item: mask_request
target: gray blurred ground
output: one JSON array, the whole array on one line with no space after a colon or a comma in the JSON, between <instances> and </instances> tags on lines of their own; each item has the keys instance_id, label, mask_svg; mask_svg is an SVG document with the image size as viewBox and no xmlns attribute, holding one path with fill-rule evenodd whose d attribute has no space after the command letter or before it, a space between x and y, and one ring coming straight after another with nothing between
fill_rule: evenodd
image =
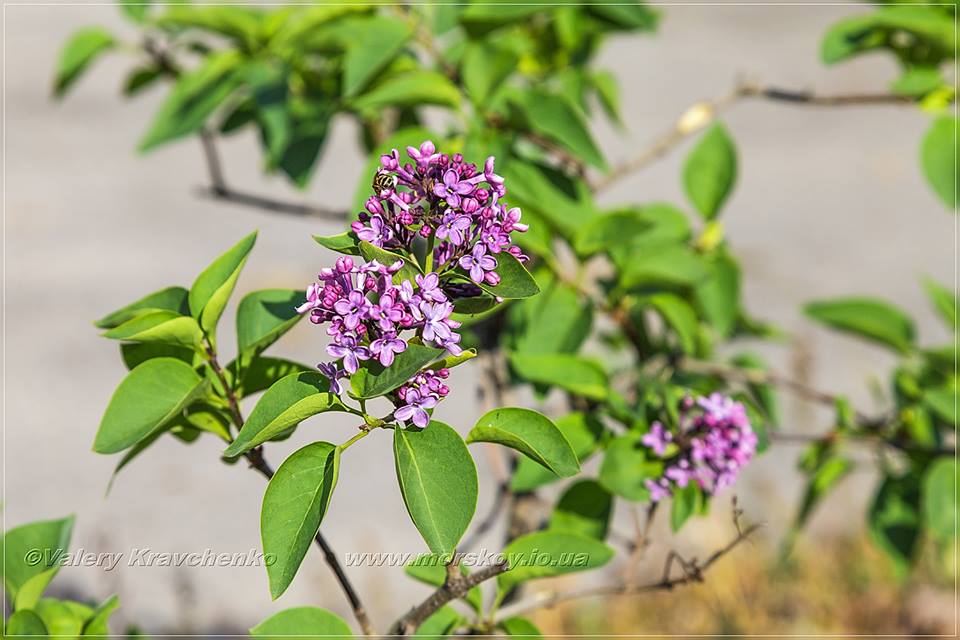
<instances>
[{"instance_id":1,"label":"gray blurred ground","mask_svg":"<svg viewBox=\"0 0 960 640\"><path fill-rule=\"evenodd\" d=\"M255 472L219 464L217 443L206 439L189 448L165 438L119 477L109 498L103 492L116 460L90 453L91 441L102 412L124 371L114 346L97 337L90 320L149 291L174 283L186 285L210 259L255 227L262 232L239 289L304 286L328 259L308 235L338 232L337 224L272 215L197 198L205 174L197 142L190 140L139 158L132 152L163 92L155 90L130 105L118 100L118 86L129 61L121 56L104 59L63 105L50 100L50 75L59 45L77 27L100 23L132 36L113 6L36 6L5 6L6 167L6 299L4 511L6 526L75 512L79 516L73 546L95 551L188 551L243 552L259 546L259 509L264 483ZM893 360L875 348L822 331L803 318L797 307L809 299L856 293L886 297L914 313L924 341L941 342L948 337L930 311L918 282L923 273L953 283L955 223L924 184L918 169L918 144L928 120L914 109L893 107L815 108L751 101L736 106L724 117L741 151L739 185L722 218L744 268L748 309L792 332L795 341L762 349L782 371L801 369L817 387L849 393L862 407L871 408L867 381L884 377ZM830 23L861 8L815 6L668 6L658 36L614 40L600 57L622 82L626 133L601 125L596 131L612 163L633 156L695 101L721 96L743 74L780 87L830 92L883 92L894 73L893 63L880 55L827 70L817 60L818 39ZM98 599L116 591L124 604L119 617L157 633L245 629L273 611L300 604L319 604L346 614L342 599L318 555L311 552L290 591L271 604L263 568L68 568L55 582L59 589ZM324 531L338 552L424 550L401 505L388 440L374 436L349 451ZM351 122L336 125L324 160L307 194L295 195L281 180L261 178L257 148L252 136L229 141L222 149L232 185L342 207L348 204L363 164ZM738 489L749 519L767 521L767 539L773 543L793 513L800 489L793 463L795 447L771 451L747 470ZM399 569L351 568L350 572L381 627L427 590L406 581ZM605 201L683 200L678 175L686 144L655 166L609 190ZM826 536L859 528L872 477L866 466L818 513L811 536ZM456 371L453 397L438 408L438 417L465 431L477 416L472 368ZM354 430L350 421L325 417L303 426L295 438L267 449L273 463L311 439L345 440ZM276 347L277 353L312 362L322 358L322 332L304 323ZM726 508L718 505L711 520L687 527L677 547L706 549L729 531ZM828 428L828 416L784 396L785 427L802 433ZM485 513L493 488L484 455L477 455L484 481L478 513ZM648 556L656 558L671 544L664 531ZM221 342L230 346L234 332L227 324ZM486 546L497 549L498 531Z\"/></svg>"}]
</instances>

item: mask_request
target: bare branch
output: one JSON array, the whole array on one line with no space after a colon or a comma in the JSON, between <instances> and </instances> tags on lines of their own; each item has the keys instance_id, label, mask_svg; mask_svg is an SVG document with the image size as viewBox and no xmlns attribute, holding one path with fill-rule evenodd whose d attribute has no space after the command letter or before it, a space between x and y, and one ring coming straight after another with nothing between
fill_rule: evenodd
<instances>
[{"instance_id":1,"label":"bare branch","mask_svg":"<svg viewBox=\"0 0 960 640\"><path fill-rule=\"evenodd\" d=\"M667 590L694 582L702 582L706 571L714 564L760 528L758 523L740 531L732 541L714 552L701 563L694 559L687 560L672 551L668 554L662 577L659 581L637 586L633 586L626 582L597 587L593 587L564 593L541 594L501 609L496 618L497 622L516 616L521 616L538 609L552 607L563 602L592 597L623 595L632 595L649 592ZM683 572L683 576L671 577L673 563L679 563Z\"/></svg>"},{"instance_id":2,"label":"bare branch","mask_svg":"<svg viewBox=\"0 0 960 640\"><path fill-rule=\"evenodd\" d=\"M632 173L644 168L665 155L688 137L708 125L725 109L746 98L756 98L802 106L900 105L914 102L913 98L892 94L860 94L820 95L807 91L795 91L749 83L739 83L733 90L718 99L700 102L688 108L672 127L662 134L636 156L613 168L604 176L592 183L593 191L598 192L608 188L614 183Z\"/></svg>"},{"instance_id":3,"label":"bare branch","mask_svg":"<svg viewBox=\"0 0 960 640\"><path fill-rule=\"evenodd\" d=\"M465 596L469 590L487 580L504 573L509 567L506 562L489 565L472 574L464 575L457 569L455 560L447 566L447 576L444 584L420 604L413 608L395 624L390 635L404 636L412 633L428 618L434 613L449 602Z\"/></svg>"}]
</instances>

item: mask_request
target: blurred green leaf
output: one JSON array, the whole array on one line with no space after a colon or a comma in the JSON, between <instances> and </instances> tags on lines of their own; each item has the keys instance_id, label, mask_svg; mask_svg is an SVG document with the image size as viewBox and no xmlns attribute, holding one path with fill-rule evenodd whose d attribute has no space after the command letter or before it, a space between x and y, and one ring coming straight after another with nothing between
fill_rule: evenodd
<instances>
[{"instance_id":1,"label":"blurred green leaf","mask_svg":"<svg viewBox=\"0 0 960 640\"><path fill-rule=\"evenodd\" d=\"M423 70L413 70L404 73L393 75L352 100L352 104L356 109L376 111L388 107L416 107L429 104L458 108L460 102L460 92L450 80L438 72Z\"/></svg>"},{"instance_id":2,"label":"blurred green leaf","mask_svg":"<svg viewBox=\"0 0 960 640\"><path fill-rule=\"evenodd\" d=\"M594 167L605 171L607 165L588 128L587 123L575 107L562 97L535 90L530 90L523 92L517 92L511 95L513 104L519 108L528 127L533 131L544 136Z\"/></svg>"},{"instance_id":3,"label":"blurred green leaf","mask_svg":"<svg viewBox=\"0 0 960 640\"><path fill-rule=\"evenodd\" d=\"M240 81L239 71L241 59L239 52L229 50L210 55L195 69L180 76L156 114L148 131L140 142L139 151L145 152L171 141L194 133L201 129L213 113L222 105L238 86Z\"/></svg>"},{"instance_id":4,"label":"blurred green leaf","mask_svg":"<svg viewBox=\"0 0 960 640\"><path fill-rule=\"evenodd\" d=\"M711 273L707 278L696 285L694 292L696 302L703 315L716 331L719 336L725 338L730 336L735 329L740 305L740 267L729 255L721 254L709 261L708 266Z\"/></svg>"},{"instance_id":5,"label":"blurred green leaf","mask_svg":"<svg viewBox=\"0 0 960 640\"><path fill-rule=\"evenodd\" d=\"M498 590L503 593L526 581L593 569L604 565L610 561L614 554L613 550L601 541L586 536L569 533L553 532L548 530L529 534L514 540L503 550L511 568L497 577Z\"/></svg>"},{"instance_id":6,"label":"blurred green leaf","mask_svg":"<svg viewBox=\"0 0 960 640\"><path fill-rule=\"evenodd\" d=\"M868 520L871 537L893 562L896 569L900 575L906 575L914 558L920 531L920 489L918 479L911 474L899 477L888 476L884 479L869 509Z\"/></svg>"},{"instance_id":7,"label":"blurred green leaf","mask_svg":"<svg viewBox=\"0 0 960 640\"><path fill-rule=\"evenodd\" d=\"M14 611L6 621L5 633L7 637L28 636L48 636L48 630L39 616L34 612L28 609L23 609L18 611Z\"/></svg>"},{"instance_id":8,"label":"blurred green leaf","mask_svg":"<svg viewBox=\"0 0 960 640\"><path fill-rule=\"evenodd\" d=\"M655 248L651 248L649 252L637 256L631 261L624 265L618 285L628 289L640 289L659 285L676 286L692 286L706 279L710 273L709 269L703 258L684 245L665 245Z\"/></svg>"},{"instance_id":9,"label":"blurred green leaf","mask_svg":"<svg viewBox=\"0 0 960 640\"><path fill-rule=\"evenodd\" d=\"M648 218L642 215L640 210L631 208L612 211L595 218L590 222L580 227L576 233L574 244L577 252L584 256L588 256L597 252L604 251L618 245L631 243L640 235L651 228L651 223Z\"/></svg>"},{"instance_id":10,"label":"blurred green leaf","mask_svg":"<svg viewBox=\"0 0 960 640\"><path fill-rule=\"evenodd\" d=\"M250 637L266 640L277 640L294 636L311 637L348 637L353 635L349 626L343 619L329 611L317 607L303 606L283 610L273 615L250 629Z\"/></svg>"},{"instance_id":11,"label":"blurred green leaf","mask_svg":"<svg viewBox=\"0 0 960 640\"><path fill-rule=\"evenodd\" d=\"M869 298L842 298L808 303L803 309L807 315L835 329L853 334L894 348L904 354L913 347L915 332L912 320L903 311L885 302Z\"/></svg>"},{"instance_id":12,"label":"blurred green leaf","mask_svg":"<svg viewBox=\"0 0 960 640\"><path fill-rule=\"evenodd\" d=\"M92 27L80 30L73 34L61 50L55 71L54 86L54 95L59 98L63 97L73 84L99 55L116 47L118 43L112 35L104 29L97 27Z\"/></svg>"},{"instance_id":13,"label":"blurred green leaf","mask_svg":"<svg viewBox=\"0 0 960 640\"><path fill-rule=\"evenodd\" d=\"M147 66L134 68L127 76L123 86L123 92L124 96L131 97L136 95L147 88L152 85L158 80L164 77L162 70L153 66Z\"/></svg>"},{"instance_id":14,"label":"blurred green leaf","mask_svg":"<svg viewBox=\"0 0 960 640\"><path fill-rule=\"evenodd\" d=\"M473 102L484 111L488 99L516 69L517 59L515 55L507 49L496 47L486 42L473 41L467 44L461 64L461 71L463 78L463 83Z\"/></svg>"},{"instance_id":15,"label":"blurred green leaf","mask_svg":"<svg viewBox=\"0 0 960 640\"><path fill-rule=\"evenodd\" d=\"M694 482L690 482L685 487L676 489L673 493L671 503L671 512L670 517L671 529L674 533L678 532L690 517L700 512L704 506L705 497L699 486Z\"/></svg>"},{"instance_id":16,"label":"blurred green leaf","mask_svg":"<svg viewBox=\"0 0 960 640\"><path fill-rule=\"evenodd\" d=\"M958 303L953 291L941 285L930 278L924 278L923 284L926 291L936 310L950 328L957 328L957 309Z\"/></svg>"},{"instance_id":17,"label":"blurred green leaf","mask_svg":"<svg viewBox=\"0 0 960 640\"><path fill-rule=\"evenodd\" d=\"M891 88L897 94L906 96L921 97L943 86L944 82L939 70L935 67L915 67L904 72L897 80L892 83Z\"/></svg>"},{"instance_id":18,"label":"blurred green leaf","mask_svg":"<svg viewBox=\"0 0 960 640\"><path fill-rule=\"evenodd\" d=\"M663 319L668 326L672 328L677 338L679 345L685 354L694 354L697 350L697 341L699 325L695 311L688 302L676 295L668 293L659 293L642 298L641 303L652 307Z\"/></svg>"},{"instance_id":19,"label":"blurred green leaf","mask_svg":"<svg viewBox=\"0 0 960 640\"><path fill-rule=\"evenodd\" d=\"M515 617L499 621L498 625L508 636L515 637L523 637L532 638L543 637L542 633L532 622L525 618Z\"/></svg>"},{"instance_id":20,"label":"blurred green leaf","mask_svg":"<svg viewBox=\"0 0 960 640\"><path fill-rule=\"evenodd\" d=\"M683 182L687 196L704 218L710 221L716 217L733 188L737 177L737 158L735 146L724 126L718 121L706 131L686 159L683 171Z\"/></svg>"},{"instance_id":21,"label":"blurred green leaf","mask_svg":"<svg viewBox=\"0 0 960 640\"><path fill-rule=\"evenodd\" d=\"M264 14L262 10L249 7L235 6L168 4L164 13L156 18L154 22L158 26L177 29L197 29L230 38L244 48L249 49L255 46L259 38L261 25L264 20Z\"/></svg>"},{"instance_id":22,"label":"blurred green leaf","mask_svg":"<svg viewBox=\"0 0 960 640\"><path fill-rule=\"evenodd\" d=\"M374 16L367 18L351 20L349 24L344 26L344 34L349 37L344 63L343 96L349 98L355 96L391 61L398 55L412 34L411 28L404 21L384 16Z\"/></svg>"},{"instance_id":23,"label":"blurred green leaf","mask_svg":"<svg viewBox=\"0 0 960 640\"><path fill-rule=\"evenodd\" d=\"M607 446L601 466L599 478L600 483L613 493L628 500L637 502L649 500L650 496L645 484L645 480L658 478L663 472L663 462L650 456L646 447L641 444L639 434L629 433L612 439Z\"/></svg>"},{"instance_id":24,"label":"blurred green leaf","mask_svg":"<svg viewBox=\"0 0 960 640\"><path fill-rule=\"evenodd\" d=\"M584 397L602 401L608 395L609 383L606 373L601 366L594 361L570 354L544 354L510 353L509 358L511 367L518 376L530 382L554 386Z\"/></svg>"},{"instance_id":25,"label":"blurred green leaf","mask_svg":"<svg viewBox=\"0 0 960 640\"><path fill-rule=\"evenodd\" d=\"M953 57L956 45L956 36L953 19L936 7L916 6L888 6L864 15L859 15L844 19L833 25L825 35L821 48L821 58L827 65L845 60L853 56L882 47L888 47L902 59L917 63L937 63L945 57Z\"/></svg>"},{"instance_id":26,"label":"blurred green leaf","mask_svg":"<svg viewBox=\"0 0 960 640\"><path fill-rule=\"evenodd\" d=\"M921 150L921 158L923 170L929 184L948 208L955 210L958 206L957 187L958 176L957 157L958 150L956 138L957 134L958 120L950 116L943 116L934 121L923 139Z\"/></svg>"},{"instance_id":27,"label":"blurred green leaf","mask_svg":"<svg viewBox=\"0 0 960 640\"><path fill-rule=\"evenodd\" d=\"M606 538L613 507L613 496L594 479L582 479L570 485L560 498L549 521L548 531L578 534L601 540Z\"/></svg>"},{"instance_id":28,"label":"blurred green leaf","mask_svg":"<svg viewBox=\"0 0 960 640\"><path fill-rule=\"evenodd\" d=\"M922 497L921 508L925 527L936 539L948 542L957 538L957 496L960 491L960 483L958 477L957 462L952 458L942 457L934 461L926 470L922 484Z\"/></svg>"},{"instance_id":29,"label":"blurred green leaf","mask_svg":"<svg viewBox=\"0 0 960 640\"><path fill-rule=\"evenodd\" d=\"M0 549L2 553L4 588L10 603L18 610L32 608L40 598L45 588L59 570L68 550L74 522L73 515L62 519L35 522L12 528L4 533L0 541ZM33 556L27 554L38 549L42 554L38 562L31 562Z\"/></svg>"}]
</instances>

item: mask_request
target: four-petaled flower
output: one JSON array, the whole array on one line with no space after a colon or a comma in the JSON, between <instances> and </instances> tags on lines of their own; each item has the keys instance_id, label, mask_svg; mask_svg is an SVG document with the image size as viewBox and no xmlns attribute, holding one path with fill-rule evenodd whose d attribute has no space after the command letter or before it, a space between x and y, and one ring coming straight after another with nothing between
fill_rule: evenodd
<instances>
[{"instance_id":1,"label":"four-petaled flower","mask_svg":"<svg viewBox=\"0 0 960 640\"><path fill-rule=\"evenodd\" d=\"M444 214L443 220L436 230L436 237L439 239L446 239L450 242L456 245L462 244L465 240L465 234L471 225L471 221L469 217L465 216L458 216L451 213Z\"/></svg>"},{"instance_id":2,"label":"four-petaled flower","mask_svg":"<svg viewBox=\"0 0 960 640\"><path fill-rule=\"evenodd\" d=\"M328 378L330 386L330 393L340 396L343 392L343 387L339 379L347 377L347 371L338 367L335 363L319 363L317 368L324 376Z\"/></svg>"},{"instance_id":3,"label":"four-petaled flower","mask_svg":"<svg viewBox=\"0 0 960 640\"><path fill-rule=\"evenodd\" d=\"M348 295L346 299L342 299L337 301L334 306L334 310L343 317L343 323L346 328L350 330L356 329L360 322L362 315L370 304L361 290L353 289Z\"/></svg>"},{"instance_id":4,"label":"four-petaled flower","mask_svg":"<svg viewBox=\"0 0 960 640\"><path fill-rule=\"evenodd\" d=\"M357 339L353 336L349 335L341 335L339 343L327 345L327 351L332 357L344 359L344 368L349 375L355 373L359 368L359 360L369 360L371 356L370 349L357 343Z\"/></svg>"},{"instance_id":5,"label":"four-petaled flower","mask_svg":"<svg viewBox=\"0 0 960 640\"><path fill-rule=\"evenodd\" d=\"M474 248L471 253L461 258L459 262L460 266L469 271L471 279L477 283L483 282L487 272L492 271L496 268L497 264L496 258L486 255L487 246L479 242Z\"/></svg>"},{"instance_id":6,"label":"four-petaled flower","mask_svg":"<svg viewBox=\"0 0 960 640\"><path fill-rule=\"evenodd\" d=\"M438 183L434 185L434 194L445 199L448 205L452 207L459 207L461 203L461 196L473 192L475 188L473 184L465 181L461 181L458 173L454 169L449 169L443 174L442 183Z\"/></svg>"},{"instance_id":7,"label":"four-petaled flower","mask_svg":"<svg viewBox=\"0 0 960 640\"><path fill-rule=\"evenodd\" d=\"M390 332L371 342L370 347L370 351L377 356L379 361L383 366L388 367L393 363L396 354L401 353L406 350L407 344L404 340L397 338L395 333Z\"/></svg>"},{"instance_id":8,"label":"four-petaled flower","mask_svg":"<svg viewBox=\"0 0 960 640\"><path fill-rule=\"evenodd\" d=\"M404 400L405 405L395 410L394 417L400 421L412 421L415 426L422 428L426 427L429 422L429 415L426 411L435 407L438 403L438 399L432 395L428 394L421 396L420 392L416 389L410 389L406 392Z\"/></svg>"}]
</instances>

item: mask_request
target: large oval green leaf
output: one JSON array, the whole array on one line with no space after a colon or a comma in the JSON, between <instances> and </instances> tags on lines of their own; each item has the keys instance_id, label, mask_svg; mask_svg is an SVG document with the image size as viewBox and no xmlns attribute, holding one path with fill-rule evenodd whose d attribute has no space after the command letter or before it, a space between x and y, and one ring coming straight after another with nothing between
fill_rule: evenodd
<instances>
[{"instance_id":1,"label":"large oval green leaf","mask_svg":"<svg viewBox=\"0 0 960 640\"><path fill-rule=\"evenodd\" d=\"M515 586L528 580L549 577L593 569L604 565L611 560L614 554L613 550L601 541L578 534L547 531L542 531L523 536L510 543L504 550L510 569L498 576L498 587L501 592L507 591Z\"/></svg>"},{"instance_id":2,"label":"large oval green leaf","mask_svg":"<svg viewBox=\"0 0 960 640\"><path fill-rule=\"evenodd\" d=\"M351 383L353 394L356 398L365 399L377 397L390 392L404 384L415 374L442 354L444 350L416 344L408 344L406 350L397 355L390 367L383 367L377 360L368 360L363 365L351 378Z\"/></svg>"},{"instance_id":3,"label":"large oval green leaf","mask_svg":"<svg viewBox=\"0 0 960 640\"><path fill-rule=\"evenodd\" d=\"M472 520L476 507L478 484L475 464L460 435L446 424L433 421L424 429L395 429L394 452L397 475L402 496L412 520L433 553L452 553Z\"/></svg>"},{"instance_id":4,"label":"large oval green leaf","mask_svg":"<svg viewBox=\"0 0 960 640\"><path fill-rule=\"evenodd\" d=\"M107 454L121 451L131 446L160 428L205 391L207 383L187 364L179 359L162 357L148 360L134 368L121 383L113 395L102 419L94 443L94 451Z\"/></svg>"},{"instance_id":5,"label":"large oval green leaf","mask_svg":"<svg viewBox=\"0 0 960 640\"><path fill-rule=\"evenodd\" d=\"M510 353L509 360L512 368L522 378L531 382L556 386L587 398L599 400L605 399L609 392L609 384L605 371L594 361L570 354L544 354Z\"/></svg>"},{"instance_id":6,"label":"large oval green leaf","mask_svg":"<svg viewBox=\"0 0 960 640\"><path fill-rule=\"evenodd\" d=\"M270 481L264 495L261 513L261 535L264 554L273 560L267 566L271 596L275 599L285 591L294 577L321 524L337 481L340 457L340 448L326 442L316 442L299 449L284 461Z\"/></svg>"},{"instance_id":7,"label":"large oval green leaf","mask_svg":"<svg viewBox=\"0 0 960 640\"><path fill-rule=\"evenodd\" d=\"M165 310L177 312L182 315L189 314L188 297L188 292L185 288L178 286L173 286L152 293L97 320L94 324L99 329L112 329L139 315L148 311Z\"/></svg>"},{"instance_id":8,"label":"large oval green leaf","mask_svg":"<svg viewBox=\"0 0 960 640\"><path fill-rule=\"evenodd\" d=\"M311 371L294 373L282 378L270 387L259 400L235 440L224 452L224 456L231 457L240 455L299 423L309 417L323 412L345 410L345 406L340 402L337 396L329 391L330 384L327 378L318 372Z\"/></svg>"},{"instance_id":9,"label":"large oval green leaf","mask_svg":"<svg viewBox=\"0 0 960 640\"><path fill-rule=\"evenodd\" d=\"M931 464L927 469L922 482L922 499L921 504L925 527L937 540L948 541L958 538L957 523L958 508L957 496L960 491L960 480L957 473L957 463L953 458L942 457Z\"/></svg>"},{"instance_id":10,"label":"large oval green leaf","mask_svg":"<svg viewBox=\"0 0 960 640\"><path fill-rule=\"evenodd\" d=\"M880 300L865 298L846 298L812 302L803 307L807 315L833 328L850 333L892 347L901 352L908 352L914 343L915 331L911 318L898 308Z\"/></svg>"},{"instance_id":11,"label":"large oval green leaf","mask_svg":"<svg viewBox=\"0 0 960 640\"><path fill-rule=\"evenodd\" d=\"M212 334L231 294L249 253L255 244L258 233L254 232L247 236L208 266L197 278L191 287L188 300L191 313L199 322L204 331Z\"/></svg>"},{"instance_id":12,"label":"large oval green leaf","mask_svg":"<svg viewBox=\"0 0 960 640\"><path fill-rule=\"evenodd\" d=\"M595 452L604 430L603 424L593 416L589 416L576 412L557 419L554 423L563 434L576 454L578 460L581 465ZM511 478L510 485L511 490L518 492L530 491L560 479L556 474L528 457L519 458L517 466Z\"/></svg>"},{"instance_id":13,"label":"large oval green leaf","mask_svg":"<svg viewBox=\"0 0 960 640\"><path fill-rule=\"evenodd\" d=\"M569 477L579 472L580 468L577 456L561 431L545 416L533 410L522 408L504 408L491 411L480 418L468 435L467 442L492 442L517 450L561 477Z\"/></svg>"},{"instance_id":14,"label":"large oval green leaf","mask_svg":"<svg viewBox=\"0 0 960 640\"><path fill-rule=\"evenodd\" d=\"M935 120L924 137L921 149L921 158L924 173L930 185L947 207L953 210L958 206L957 185L958 178L957 155L958 151L957 142L958 119L948 116L944 116Z\"/></svg>"},{"instance_id":15,"label":"large oval green leaf","mask_svg":"<svg viewBox=\"0 0 960 640\"><path fill-rule=\"evenodd\" d=\"M156 310L142 313L107 331L102 336L107 338L132 342L165 344L193 348L200 344L202 333L199 325L193 317L182 315L174 311L164 310Z\"/></svg>"},{"instance_id":16,"label":"large oval green leaf","mask_svg":"<svg viewBox=\"0 0 960 640\"><path fill-rule=\"evenodd\" d=\"M24 610L14 611L6 623L5 633L7 637L28 636L47 636L48 632L43 622L37 614L30 610Z\"/></svg>"},{"instance_id":17,"label":"large oval green leaf","mask_svg":"<svg viewBox=\"0 0 960 640\"><path fill-rule=\"evenodd\" d=\"M60 561L67 552L74 522L74 517L70 516L63 519L30 523L13 528L3 534L0 538L1 561L3 568L4 588L10 602L16 605L16 609L30 609L39 600L45 588L59 570L61 565ZM38 549L42 554L39 562L31 562L28 553Z\"/></svg>"},{"instance_id":18,"label":"large oval green leaf","mask_svg":"<svg viewBox=\"0 0 960 640\"><path fill-rule=\"evenodd\" d=\"M236 315L238 351L245 359L263 351L293 327L303 316L296 311L296 307L304 301L305 291L282 289L268 289L250 292L239 303Z\"/></svg>"},{"instance_id":19,"label":"large oval green leaf","mask_svg":"<svg viewBox=\"0 0 960 640\"><path fill-rule=\"evenodd\" d=\"M562 495L556 506L549 523L549 530L554 532L571 533L602 540L606 537L613 507L613 497L598 481L591 479L584 479L571 484Z\"/></svg>"},{"instance_id":20,"label":"large oval green leaf","mask_svg":"<svg viewBox=\"0 0 960 640\"><path fill-rule=\"evenodd\" d=\"M344 637L352 637L352 631L348 625L343 619L329 611L317 607L303 606L288 609L278 612L250 629L250 635L255 638L260 638L267 640L295 637L299 638Z\"/></svg>"},{"instance_id":21,"label":"large oval green leaf","mask_svg":"<svg viewBox=\"0 0 960 640\"><path fill-rule=\"evenodd\" d=\"M723 125L718 122L706 131L687 158L683 171L683 182L687 196L704 218L709 220L715 217L731 192L737 176L737 158L734 144Z\"/></svg>"},{"instance_id":22,"label":"large oval green leaf","mask_svg":"<svg viewBox=\"0 0 960 640\"><path fill-rule=\"evenodd\" d=\"M518 299L531 297L539 293L540 289L532 275L526 269L512 254L502 252L494 257L498 261L495 270L502 280L494 287L485 282L475 283L480 289L492 295L506 299ZM465 273L458 273L459 278L465 282L472 282Z\"/></svg>"}]
</instances>

